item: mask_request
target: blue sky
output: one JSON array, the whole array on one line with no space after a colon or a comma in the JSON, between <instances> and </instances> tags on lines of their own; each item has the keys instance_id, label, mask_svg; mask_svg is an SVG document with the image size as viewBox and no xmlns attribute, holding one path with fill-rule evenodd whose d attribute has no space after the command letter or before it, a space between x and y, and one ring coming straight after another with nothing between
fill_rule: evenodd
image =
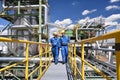
<instances>
[{"instance_id":1,"label":"blue sky","mask_svg":"<svg viewBox=\"0 0 120 80\"><path fill-rule=\"evenodd\" d=\"M78 21L78 20L86 18L86 17L93 18L100 16L106 17L106 18L112 15L113 14L120 14L120 0L48 0L48 3L50 7L49 10L50 8L49 12L50 14L49 16L50 22L54 22L53 23L57 20L61 21L65 19L69 19L72 20L72 23L77 23ZM0 12L1 10L1 3L0 5ZM2 20L3 24L6 24L3 22L6 22Z\"/></svg>"},{"instance_id":2,"label":"blue sky","mask_svg":"<svg viewBox=\"0 0 120 80\"><path fill-rule=\"evenodd\" d=\"M79 24L83 23L87 20L92 21L95 19L99 18L103 18L104 20L104 24L107 25L114 25L118 27L120 27L120 0L48 0L50 8L50 22L60 25L69 27L69 28L73 28L75 24ZM52 32L59 30L56 28L53 28L49 31Z\"/></svg>"},{"instance_id":3,"label":"blue sky","mask_svg":"<svg viewBox=\"0 0 120 80\"><path fill-rule=\"evenodd\" d=\"M96 18L97 18L101 17L105 19L105 24L108 25L119 25L120 28L120 0L48 0L49 8L49 20L52 24L53 23L64 26L69 27L73 27L75 23L76 24L79 24L85 22L86 20L90 20L90 21ZM5 21L1 19L0 20L0 25L6 25L6 21ZM58 29L53 27L50 31L53 32L57 30ZM1 10L1 3L0 5L0 12Z\"/></svg>"},{"instance_id":4,"label":"blue sky","mask_svg":"<svg viewBox=\"0 0 120 80\"><path fill-rule=\"evenodd\" d=\"M50 20L51 22L55 22L56 20L60 20L60 21L64 19L70 18L73 22L74 23L79 20L84 18L88 17L92 18L100 16L107 17L108 17L113 14L120 14L120 0L48 0L50 7Z\"/></svg>"}]
</instances>

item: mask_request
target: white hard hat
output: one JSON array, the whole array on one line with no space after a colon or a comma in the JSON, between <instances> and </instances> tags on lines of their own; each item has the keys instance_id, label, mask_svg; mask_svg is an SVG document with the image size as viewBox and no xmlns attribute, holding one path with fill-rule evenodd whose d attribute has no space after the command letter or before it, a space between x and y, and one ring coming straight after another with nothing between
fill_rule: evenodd
<instances>
[{"instance_id":1,"label":"white hard hat","mask_svg":"<svg viewBox=\"0 0 120 80\"><path fill-rule=\"evenodd\" d=\"M56 32L54 32L53 35L58 35L58 33Z\"/></svg>"},{"instance_id":2,"label":"white hard hat","mask_svg":"<svg viewBox=\"0 0 120 80\"><path fill-rule=\"evenodd\" d=\"M63 31L62 29L61 33L65 33L64 29Z\"/></svg>"}]
</instances>

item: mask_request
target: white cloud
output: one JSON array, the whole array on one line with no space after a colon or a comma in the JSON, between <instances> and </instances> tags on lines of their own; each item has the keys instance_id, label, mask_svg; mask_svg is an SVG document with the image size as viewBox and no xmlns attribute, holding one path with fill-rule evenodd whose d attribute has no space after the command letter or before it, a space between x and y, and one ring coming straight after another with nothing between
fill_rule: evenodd
<instances>
[{"instance_id":1,"label":"white cloud","mask_svg":"<svg viewBox=\"0 0 120 80\"><path fill-rule=\"evenodd\" d=\"M74 24L70 24L72 25L67 26L67 29L73 29L75 25Z\"/></svg>"},{"instance_id":2,"label":"white cloud","mask_svg":"<svg viewBox=\"0 0 120 80\"><path fill-rule=\"evenodd\" d=\"M86 15L94 12L98 10L96 9L92 9L94 10L84 10L82 13L82 15Z\"/></svg>"},{"instance_id":3,"label":"white cloud","mask_svg":"<svg viewBox=\"0 0 120 80\"><path fill-rule=\"evenodd\" d=\"M120 23L117 22L117 20L120 20L120 14L112 14L112 15L106 18L105 21L105 25L120 25Z\"/></svg>"},{"instance_id":4,"label":"white cloud","mask_svg":"<svg viewBox=\"0 0 120 80\"><path fill-rule=\"evenodd\" d=\"M105 22L105 25L118 25L118 22L114 21L116 22Z\"/></svg>"},{"instance_id":5,"label":"white cloud","mask_svg":"<svg viewBox=\"0 0 120 80\"><path fill-rule=\"evenodd\" d=\"M81 19L77 22L80 24L84 24L86 21L90 20L90 17L86 17L85 19Z\"/></svg>"},{"instance_id":6,"label":"white cloud","mask_svg":"<svg viewBox=\"0 0 120 80\"><path fill-rule=\"evenodd\" d=\"M106 18L106 22L116 21L116 20L120 19L120 14L112 14L112 15Z\"/></svg>"},{"instance_id":7,"label":"white cloud","mask_svg":"<svg viewBox=\"0 0 120 80\"><path fill-rule=\"evenodd\" d=\"M59 20L57 20L53 23L55 24L60 27L62 28L61 29L65 28L72 28L72 27L71 23L72 25L72 20L68 18L69 19L65 19L61 21ZM50 39L53 35L53 32L58 32L60 29L60 28L55 27L51 29L50 30Z\"/></svg>"},{"instance_id":8,"label":"white cloud","mask_svg":"<svg viewBox=\"0 0 120 80\"><path fill-rule=\"evenodd\" d=\"M110 0L110 3L112 3L120 1L120 0Z\"/></svg>"},{"instance_id":9,"label":"white cloud","mask_svg":"<svg viewBox=\"0 0 120 80\"><path fill-rule=\"evenodd\" d=\"M55 24L61 25L62 26L66 26L72 23L72 20L68 18L69 19L65 19L61 21L57 20L56 19Z\"/></svg>"},{"instance_id":10,"label":"white cloud","mask_svg":"<svg viewBox=\"0 0 120 80\"><path fill-rule=\"evenodd\" d=\"M111 6L108 6L104 9L108 10L115 9L120 9L120 6L114 5L109 5Z\"/></svg>"}]
</instances>

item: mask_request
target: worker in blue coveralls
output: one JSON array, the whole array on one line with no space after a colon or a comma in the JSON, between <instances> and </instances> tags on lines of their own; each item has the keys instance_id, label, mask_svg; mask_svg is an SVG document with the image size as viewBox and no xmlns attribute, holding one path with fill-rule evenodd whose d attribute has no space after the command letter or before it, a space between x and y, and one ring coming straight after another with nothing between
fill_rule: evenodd
<instances>
[{"instance_id":1,"label":"worker in blue coveralls","mask_svg":"<svg viewBox=\"0 0 120 80\"><path fill-rule=\"evenodd\" d=\"M65 35L65 31L63 29L61 32L62 37L61 35L60 40L61 48L62 60L63 64L66 63L67 63L68 51L68 43L70 42L70 38L69 37Z\"/></svg>"},{"instance_id":2,"label":"worker in blue coveralls","mask_svg":"<svg viewBox=\"0 0 120 80\"><path fill-rule=\"evenodd\" d=\"M52 52L54 60L54 63L57 64L58 63L59 53L60 41L59 37L58 39L58 34L59 33L55 32L54 31L53 36L50 40L50 42L52 46Z\"/></svg>"}]
</instances>

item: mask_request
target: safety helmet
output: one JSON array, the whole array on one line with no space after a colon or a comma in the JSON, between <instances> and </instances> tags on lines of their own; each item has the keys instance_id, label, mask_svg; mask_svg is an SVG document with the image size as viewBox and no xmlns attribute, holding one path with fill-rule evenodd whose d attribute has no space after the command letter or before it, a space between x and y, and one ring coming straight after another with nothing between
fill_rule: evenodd
<instances>
[{"instance_id":1,"label":"safety helmet","mask_svg":"<svg viewBox=\"0 0 120 80\"><path fill-rule=\"evenodd\" d=\"M58 35L58 33L56 32L54 32L53 35Z\"/></svg>"},{"instance_id":2,"label":"safety helmet","mask_svg":"<svg viewBox=\"0 0 120 80\"><path fill-rule=\"evenodd\" d=\"M61 33L65 33L64 29L63 31L62 29Z\"/></svg>"}]
</instances>

